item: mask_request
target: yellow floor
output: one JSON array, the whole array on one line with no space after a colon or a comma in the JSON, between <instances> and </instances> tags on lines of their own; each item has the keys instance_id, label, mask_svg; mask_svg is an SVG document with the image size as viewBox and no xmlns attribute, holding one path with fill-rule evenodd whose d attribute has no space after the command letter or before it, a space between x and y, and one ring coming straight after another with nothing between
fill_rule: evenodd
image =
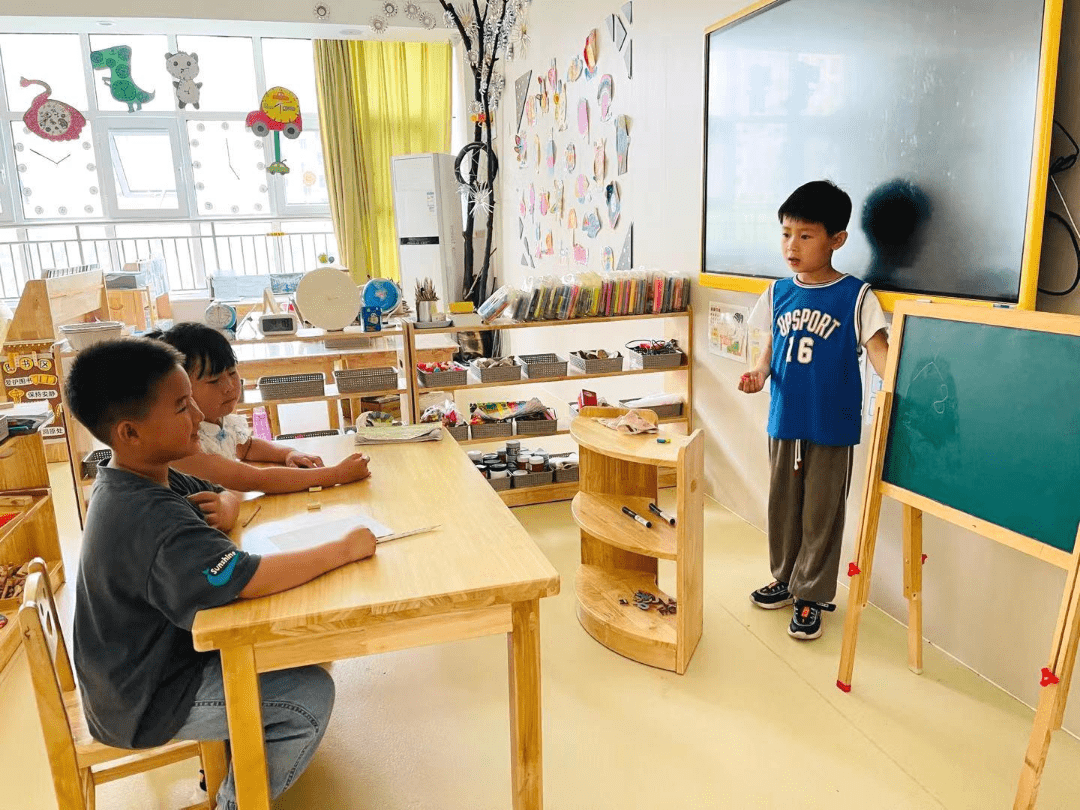
<instances>
[{"instance_id":1,"label":"yellow floor","mask_svg":"<svg viewBox=\"0 0 1080 810\"><path fill-rule=\"evenodd\" d=\"M563 576L562 594L542 602L545 797L548 810L632 810L636 808L781 808L788 810L860 808L1009 808L1032 719L1032 711L938 651L928 647L923 677L907 671L905 629L874 608L864 613L853 693L845 695L834 686L844 608L827 618L825 637L814 643L797 643L785 635L788 611L764 612L751 607L746 594L768 577L763 535L710 501L706 516L705 630L701 643L685 677L658 671L621 658L590 639L576 622L572 582L577 560L577 535L565 503L518 509L515 513ZM311 768L276 806L280 810L493 810L510 807L506 642L490 638L333 664L339 697L329 732ZM107 786L100 794L100 810L170 810L192 799L191 769L176 765L166 773ZM1039 804L1043 810L1080 808L1080 742L1059 732L1052 746ZM62 489L67 468L53 465L61 527L72 580L79 537Z\"/></svg>"}]
</instances>

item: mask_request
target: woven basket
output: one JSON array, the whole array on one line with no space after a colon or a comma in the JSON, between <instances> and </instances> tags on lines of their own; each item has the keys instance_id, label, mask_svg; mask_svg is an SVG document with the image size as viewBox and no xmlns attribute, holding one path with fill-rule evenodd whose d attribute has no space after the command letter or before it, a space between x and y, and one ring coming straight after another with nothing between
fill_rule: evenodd
<instances>
[{"instance_id":1,"label":"woven basket","mask_svg":"<svg viewBox=\"0 0 1080 810\"><path fill-rule=\"evenodd\" d=\"M473 372L479 379L483 383L507 382L514 381L521 379L522 367L519 363L509 366L489 368L484 368L478 367L475 362L469 363Z\"/></svg>"},{"instance_id":2,"label":"woven basket","mask_svg":"<svg viewBox=\"0 0 1080 810\"><path fill-rule=\"evenodd\" d=\"M426 372L418 369L418 376L421 387L430 388L436 388L442 386L463 386L467 384L467 367L462 366L449 371Z\"/></svg>"},{"instance_id":3,"label":"woven basket","mask_svg":"<svg viewBox=\"0 0 1080 810\"><path fill-rule=\"evenodd\" d=\"M567 376L567 361L552 353L533 355L520 355L519 358L524 365L524 375L531 379Z\"/></svg>"},{"instance_id":4,"label":"woven basket","mask_svg":"<svg viewBox=\"0 0 1080 810\"><path fill-rule=\"evenodd\" d=\"M511 479L513 488L523 488L551 484L553 481L553 472L549 470L544 472L531 473L521 476L512 476Z\"/></svg>"},{"instance_id":5,"label":"woven basket","mask_svg":"<svg viewBox=\"0 0 1080 810\"><path fill-rule=\"evenodd\" d=\"M511 488L512 477L508 476L507 477L487 479L492 488L497 491L504 491Z\"/></svg>"},{"instance_id":6,"label":"woven basket","mask_svg":"<svg viewBox=\"0 0 1080 810\"><path fill-rule=\"evenodd\" d=\"M552 435L558 432L558 422L553 418L549 419L519 419L515 420L516 432L519 435L532 435L537 436ZM552 412L548 411L550 415L555 416Z\"/></svg>"},{"instance_id":7,"label":"woven basket","mask_svg":"<svg viewBox=\"0 0 1080 810\"><path fill-rule=\"evenodd\" d=\"M584 359L578 352L571 352L569 355L569 361L574 367L586 374L595 374L619 372L623 370L623 357L620 353L618 356L605 359Z\"/></svg>"},{"instance_id":8,"label":"woven basket","mask_svg":"<svg viewBox=\"0 0 1080 810\"><path fill-rule=\"evenodd\" d=\"M680 402L664 405L644 407L640 409L653 411L660 419L678 417L682 415L684 403ZM620 400L620 404L624 407L630 407L626 404L634 400L629 399L627 400Z\"/></svg>"},{"instance_id":9,"label":"woven basket","mask_svg":"<svg viewBox=\"0 0 1080 810\"><path fill-rule=\"evenodd\" d=\"M470 426L471 432L472 439L483 439L509 437L513 435L513 424L510 422L489 422L487 423L473 424Z\"/></svg>"},{"instance_id":10,"label":"woven basket","mask_svg":"<svg viewBox=\"0 0 1080 810\"><path fill-rule=\"evenodd\" d=\"M110 449L101 449L93 451L84 458L81 463L81 470L83 479L91 479L96 478L98 467L101 461L111 458L112 452Z\"/></svg>"},{"instance_id":11,"label":"woven basket","mask_svg":"<svg viewBox=\"0 0 1080 810\"><path fill-rule=\"evenodd\" d=\"M297 399L307 397L320 397L325 395L325 376L321 373L299 374L261 377L258 382L259 391L264 400L283 399Z\"/></svg>"},{"instance_id":12,"label":"woven basket","mask_svg":"<svg viewBox=\"0 0 1080 810\"><path fill-rule=\"evenodd\" d=\"M335 370L334 377L340 393L362 393L366 392L396 390L398 386L398 378L396 369L389 367L375 367L370 368Z\"/></svg>"},{"instance_id":13,"label":"woven basket","mask_svg":"<svg viewBox=\"0 0 1080 810\"><path fill-rule=\"evenodd\" d=\"M324 430L320 430L305 432L282 434L276 436L277 441L319 437L334 436L341 435L341 431L337 429L328 429Z\"/></svg>"},{"instance_id":14,"label":"woven basket","mask_svg":"<svg viewBox=\"0 0 1080 810\"><path fill-rule=\"evenodd\" d=\"M644 354L632 348L630 348L630 369L663 369L678 368L684 365L686 360L685 354L680 351L666 354Z\"/></svg>"},{"instance_id":15,"label":"woven basket","mask_svg":"<svg viewBox=\"0 0 1080 810\"><path fill-rule=\"evenodd\" d=\"M573 467L557 470L554 473L554 479L555 483L565 483L578 482L580 469L579 467Z\"/></svg>"},{"instance_id":16,"label":"woven basket","mask_svg":"<svg viewBox=\"0 0 1080 810\"><path fill-rule=\"evenodd\" d=\"M459 442L467 441L469 438L469 424L463 424L452 427L448 427L446 428L452 437Z\"/></svg>"}]
</instances>

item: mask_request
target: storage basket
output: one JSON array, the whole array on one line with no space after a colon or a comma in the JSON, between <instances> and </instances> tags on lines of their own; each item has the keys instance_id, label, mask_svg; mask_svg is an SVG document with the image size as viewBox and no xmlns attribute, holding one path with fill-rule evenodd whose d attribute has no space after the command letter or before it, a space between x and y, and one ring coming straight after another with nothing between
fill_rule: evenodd
<instances>
[{"instance_id":1,"label":"storage basket","mask_svg":"<svg viewBox=\"0 0 1080 810\"><path fill-rule=\"evenodd\" d=\"M397 390L398 386L398 380L397 369L390 367L375 367L369 368L334 370L334 377L340 393L360 393L378 391Z\"/></svg>"},{"instance_id":2,"label":"storage basket","mask_svg":"<svg viewBox=\"0 0 1080 810\"><path fill-rule=\"evenodd\" d=\"M574 467L561 469L554 471L554 479L555 483L565 483L578 482L580 468L576 466Z\"/></svg>"},{"instance_id":3,"label":"storage basket","mask_svg":"<svg viewBox=\"0 0 1080 810\"><path fill-rule=\"evenodd\" d=\"M515 420L516 432L519 435L530 435L537 436L552 435L558 432L558 424L555 418L549 419L519 419ZM553 412L549 411L549 415L554 416Z\"/></svg>"},{"instance_id":4,"label":"storage basket","mask_svg":"<svg viewBox=\"0 0 1080 810\"><path fill-rule=\"evenodd\" d=\"M623 370L623 357L620 353L616 356L604 359L586 359L576 352L569 353L569 361L575 368L586 374L595 374L619 372Z\"/></svg>"},{"instance_id":5,"label":"storage basket","mask_svg":"<svg viewBox=\"0 0 1080 810\"><path fill-rule=\"evenodd\" d=\"M472 424L470 427L472 439L483 439L509 437L513 435L513 426L511 422L484 422L486 423Z\"/></svg>"},{"instance_id":6,"label":"storage basket","mask_svg":"<svg viewBox=\"0 0 1080 810\"><path fill-rule=\"evenodd\" d=\"M497 491L504 491L511 488L512 477L508 476L507 477L487 479L492 488Z\"/></svg>"},{"instance_id":7,"label":"storage basket","mask_svg":"<svg viewBox=\"0 0 1080 810\"><path fill-rule=\"evenodd\" d=\"M337 429L327 429L312 431L276 435L276 441L319 437L334 436L341 435L341 431Z\"/></svg>"},{"instance_id":8,"label":"storage basket","mask_svg":"<svg viewBox=\"0 0 1080 810\"><path fill-rule=\"evenodd\" d=\"M549 470L541 472L531 473L521 476L512 476L511 479L513 488L524 488L553 483L553 472Z\"/></svg>"},{"instance_id":9,"label":"storage basket","mask_svg":"<svg viewBox=\"0 0 1080 810\"><path fill-rule=\"evenodd\" d=\"M464 424L446 428L452 437L459 442L467 441L469 438L469 424Z\"/></svg>"},{"instance_id":10,"label":"storage basket","mask_svg":"<svg viewBox=\"0 0 1080 810\"><path fill-rule=\"evenodd\" d=\"M100 449L93 451L84 458L81 463L81 470L83 479L91 479L96 478L100 462L111 458L112 452L110 449Z\"/></svg>"},{"instance_id":11,"label":"storage basket","mask_svg":"<svg viewBox=\"0 0 1080 810\"><path fill-rule=\"evenodd\" d=\"M264 400L288 399L297 399L307 397L320 397L325 395L325 375L321 373L311 373L261 377L258 382L259 391Z\"/></svg>"},{"instance_id":12,"label":"storage basket","mask_svg":"<svg viewBox=\"0 0 1080 810\"><path fill-rule=\"evenodd\" d=\"M686 356L682 351L663 354L644 354L630 347L630 369L662 369L679 368L685 364Z\"/></svg>"},{"instance_id":13,"label":"storage basket","mask_svg":"<svg viewBox=\"0 0 1080 810\"><path fill-rule=\"evenodd\" d=\"M552 353L532 355L520 355L519 358L524 365L524 375L531 379L567 376L567 361Z\"/></svg>"},{"instance_id":14,"label":"storage basket","mask_svg":"<svg viewBox=\"0 0 1080 810\"><path fill-rule=\"evenodd\" d=\"M455 369L448 371L440 371L428 372L418 369L418 376L421 387L430 388L444 386L463 386L467 384L467 367L455 363Z\"/></svg>"},{"instance_id":15,"label":"storage basket","mask_svg":"<svg viewBox=\"0 0 1080 810\"><path fill-rule=\"evenodd\" d=\"M638 409L650 410L654 412L659 419L678 417L682 415L684 403L679 402L664 405L650 406L642 406ZM620 404L624 407L631 407L626 403L634 401L632 398L625 400L620 400Z\"/></svg>"},{"instance_id":16,"label":"storage basket","mask_svg":"<svg viewBox=\"0 0 1080 810\"><path fill-rule=\"evenodd\" d=\"M509 382L521 379L522 367L519 363L509 366L486 368L478 367L474 361L470 365L474 373L482 383Z\"/></svg>"}]
</instances>

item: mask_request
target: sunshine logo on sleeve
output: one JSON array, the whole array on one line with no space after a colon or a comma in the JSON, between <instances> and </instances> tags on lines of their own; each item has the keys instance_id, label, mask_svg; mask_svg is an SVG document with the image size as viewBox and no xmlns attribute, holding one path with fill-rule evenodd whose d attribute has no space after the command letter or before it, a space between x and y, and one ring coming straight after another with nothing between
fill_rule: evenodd
<instances>
[{"instance_id":1,"label":"sunshine logo on sleeve","mask_svg":"<svg viewBox=\"0 0 1080 810\"><path fill-rule=\"evenodd\" d=\"M211 586L218 587L226 585L230 580L239 558L236 551L230 551L221 558L218 563L202 572Z\"/></svg>"}]
</instances>

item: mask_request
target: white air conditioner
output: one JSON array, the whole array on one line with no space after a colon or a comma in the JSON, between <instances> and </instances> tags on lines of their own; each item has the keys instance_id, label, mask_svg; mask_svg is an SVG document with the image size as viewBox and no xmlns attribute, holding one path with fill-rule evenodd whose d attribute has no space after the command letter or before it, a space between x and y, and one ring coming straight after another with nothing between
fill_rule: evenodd
<instances>
[{"instance_id":1,"label":"white air conditioner","mask_svg":"<svg viewBox=\"0 0 1080 810\"><path fill-rule=\"evenodd\" d=\"M454 156L449 154L428 153L393 157L391 164L393 193L402 290L411 307L415 307L415 289L417 283L431 277L440 301L439 310L446 311L449 303L462 299L462 280L464 259L463 206L454 172Z\"/></svg>"}]
</instances>

